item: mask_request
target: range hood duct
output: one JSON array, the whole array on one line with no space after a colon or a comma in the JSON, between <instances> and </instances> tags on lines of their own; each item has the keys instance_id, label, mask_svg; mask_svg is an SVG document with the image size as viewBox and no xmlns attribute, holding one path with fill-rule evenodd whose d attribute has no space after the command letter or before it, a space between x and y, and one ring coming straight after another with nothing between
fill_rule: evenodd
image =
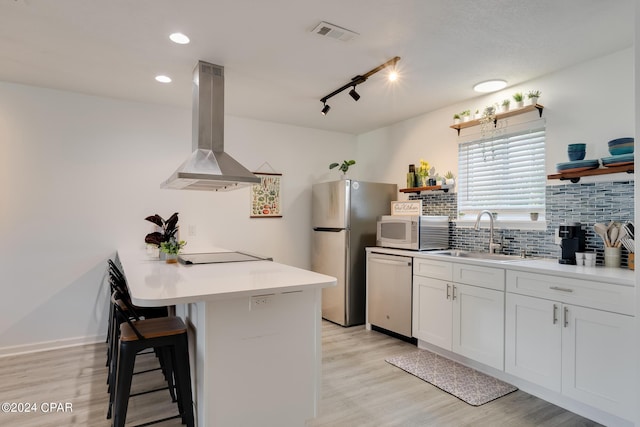
<instances>
[{"instance_id":1,"label":"range hood duct","mask_svg":"<svg viewBox=\"0 0 640 427\"><path fill-rule=\"evenodd\" d=\"M194 71L193 85L192 140L193 153L169 178L161 184L161 188L212 191L228 191L260 183L260 179L224 152L224 67L205 62L199 61Z\"/></svg>"}]
</instances>

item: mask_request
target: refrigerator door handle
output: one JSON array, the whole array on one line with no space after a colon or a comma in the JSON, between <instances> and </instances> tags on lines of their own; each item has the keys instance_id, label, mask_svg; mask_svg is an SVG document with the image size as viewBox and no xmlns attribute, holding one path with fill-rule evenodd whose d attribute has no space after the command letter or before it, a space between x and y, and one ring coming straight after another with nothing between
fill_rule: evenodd
<instances>
[{"instance_id":1,"label":"refrigerator door handle","mask_svg":"<svg viewBox=\"0 0 640 427\"><path fill-rule=\"evenodd\" d=\"M316 227L312 229L315 231L324 232L339 232L345 230L344 228L330 228L320 227Z\"/></svg>"}]
</instances>

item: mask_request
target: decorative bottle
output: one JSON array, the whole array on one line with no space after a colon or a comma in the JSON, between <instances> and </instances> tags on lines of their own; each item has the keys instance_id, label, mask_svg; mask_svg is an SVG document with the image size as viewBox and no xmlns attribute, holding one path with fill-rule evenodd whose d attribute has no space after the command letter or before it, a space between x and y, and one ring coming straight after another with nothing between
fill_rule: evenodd
<instances>
[{"instance_id":1,"label":"decorative bottle","mask_svg":"<svg viewBox=\"0 0 640 427\"><path fill-rule=\"evenodd\" d=\"M410 164L409 167L409 171L407 174L407 188L413 188L417 185L414 184L416 183L415 166L414 164Z\"/></svg>"}]
</instances>

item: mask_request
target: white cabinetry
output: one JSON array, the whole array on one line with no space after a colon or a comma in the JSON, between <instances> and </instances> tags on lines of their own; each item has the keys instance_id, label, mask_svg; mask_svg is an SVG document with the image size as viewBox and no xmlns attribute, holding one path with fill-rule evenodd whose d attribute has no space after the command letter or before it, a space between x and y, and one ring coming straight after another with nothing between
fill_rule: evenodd
<instances>
[{"instance_id":1,"label":"white cabinetry","mask_svg":"<svg viewBox=\"0 0 640 427\"><path fill-rule=\"evenodd\" d=\"M592 406L627 419L633 419L634 379L633 339L634 317L627 315L634 298L633 288L589 281L515 271L507 271L505 371ZM616 308L619 312L601 310Z\"/></svg>"},{"instance_id":2,"label":"white cabinetry","mask_svg":"<svg viewBox=\"0 0 640 427\"><path fill-rule=\"evenodd\" d=\"M414 258L413 301L413 336L429 343L501 370L503 369L504 335L504 269L486 267L426 259Z\"/></svg>"}]
</instances>

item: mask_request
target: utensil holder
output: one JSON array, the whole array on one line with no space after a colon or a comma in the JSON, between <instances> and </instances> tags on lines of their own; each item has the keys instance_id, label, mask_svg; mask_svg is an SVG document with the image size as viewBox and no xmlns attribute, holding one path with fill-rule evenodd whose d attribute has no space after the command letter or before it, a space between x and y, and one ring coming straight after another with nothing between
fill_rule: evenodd
<instances>
[{"instance_id":1,"label":"utensil holder","mask_svg":"<svg viewBox=\"0 0 640 427\"><path fill-rule=\"evenodd\" d=\"M620 247L604 247L604 261L605 267L618 268L620 267L621 249Z\"/></svg>"},{"instance_id":2,"label":"utensil holder","mask_svg":"<svg viewBox=\"0 0 640 427\"><path fill-rule=\"evenodd\" d=\"M629 253L628 256L628 268L631 270L635 270L635 253Z\"/></svg>"}]
</instances>

